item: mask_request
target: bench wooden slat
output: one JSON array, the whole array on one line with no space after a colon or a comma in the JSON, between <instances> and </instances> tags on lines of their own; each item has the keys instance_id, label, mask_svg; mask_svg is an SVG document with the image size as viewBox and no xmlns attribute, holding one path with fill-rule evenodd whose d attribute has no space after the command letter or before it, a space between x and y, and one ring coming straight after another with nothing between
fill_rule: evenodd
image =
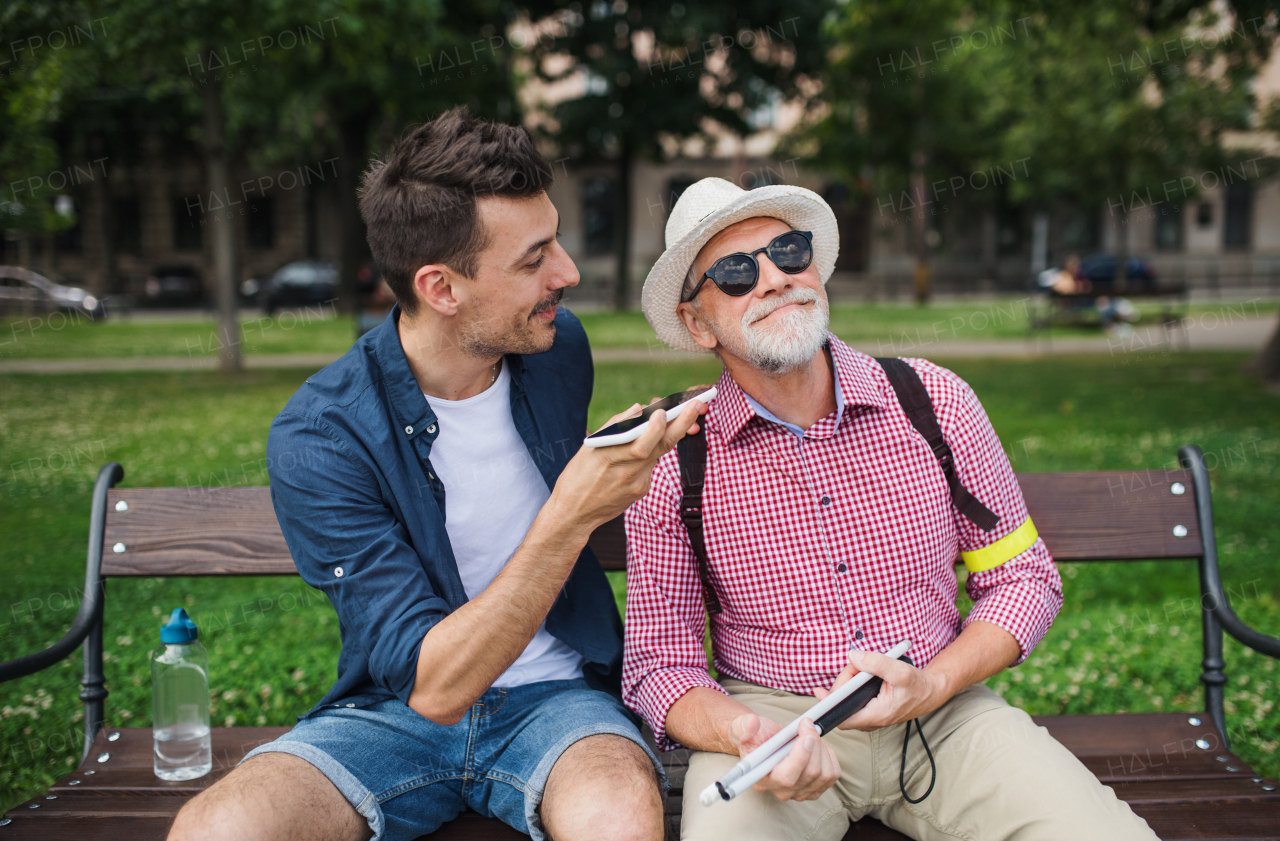
<instances>
[{"instance_id":1,"label":"bench wooden slat","mask_svg":"<svg viewBox=\"0 0 1280 841\"><path fill-rule=\"evenodd\" d=\"M232 487L212 489L150 488L116 488L109 491L102 571L103 577L143 577L233 575L297 575L297 571L277 521L267 487ZM594 533L589 543L607 570L625 570L625 534L621 516ZM115 544L123 544L124 552L115 553ZM128 506L124 512L116 509L121 501Z\"/></svg>"},{"instance_id":2,"label":"bench wooden slat","mask_svg":"<svg viewBox=\"0 0 1280 841\"><path fill-rule=\"evenodd\" d=\"M1157 756L1167 753L1196 752L1223 755L1220 736L1206 713L1124 713L1120 714L1033 716L1034 722L1047 728L1054 737L1078 757L1091 756L1108 756L1150 751ZM1194 747L1197 739L1204 739L1210 746L1207 751ZM1193 725L1190 721L1193 717L1201 723Z\"/></svg>"},{"instance_id":3,"label":"bench wooden slat","mask_svg":"<svg viewBox=\"0 0 1280 841\"><path fill-rule=\"evenodd\" d=\"M1273 806L1280 803L1280 791L1266 792L1249 777L1238 777L1233 779L1191 780L1174 779L1168 780L1119 783L1110 783L1117 796L1134 806L1141 803L1152 804L1188 804L1267 803ZM1280 812L1276 812L1277 818L1280 821Z\"/></svg>"},{"instance_id":4,"label":"bench wooden slat","mask_svg":"<svg viewBox=\"0 0 1280 841\"><path fill-rule=\"evenodd\" d=\"M291 575L297 572L278 525L267 487L229 487L221 488L118 488L110 490L102 575L109 577L197 575ZM1201 545L1189 470L1149 470L1063 473L1027 473L1017 475L1031 516L1051 553L1060 561L1077 561L1199 557ZM621 516L596 530L590 544L606 570L625 570L625 536ZM1180 497L1169 492L1173 482L1181 482L1186 490ZM1185 538L1174 536L1175 525L1186 528ZM117 544L124 545L121 554L112 550ZM116 510L122 500L128 510Z\"/></svg>"},{"instance_id":5,"label":"bench wooden slat","mask_svg":"<svg viewBox=\"0 0 1280 841\"><path fill-rule=\"evenodd\" d=\"M297 575L297 571L274 514L268 487L229 487L221 488L116 488L109 491L102 574L109 577L207 575ZM116 510L120 502L127 503L127 511ZM112 550L117 544L125 546L121 554Z\"/></svg>"},{"instance_id":6,"label":"bench wooden slat","mask_svg":"<svg viewBox=\"0 0 1280 841\"><path fill-rule=\"evenodd\" d=\"M57 800L33 799L11 811L12 824L4 828L5 838L20 841L76 841L89 838L99 841L160 841L185 798L168 796L75 795L59 795ZM1280 839L1280 825L1276 821L1278 798L1240 798L1223 791L1220 797L1188 790L1187 799L1179 801L1137 798L1129 801L1135 812L1146 819L1158 836L1166 841L1204 841L1208 839ZM433 841L515 841L526 837L499 823L468 812L428 837ZM843 841L898 841L906 837L873 820L863 820L852 826ZM40 805L35 811L26 807L33 803Z\"/></svg>"},{"instance_id":7,"label":"bench wooden slat","mask_svg":"<svg viewBox=\"0 0 1280 841\"><path fill-rule=\"evenodd\" d=\"M1277 811L1272 804L1252 803L1231 804L1230 808L1206 809L1202 803L1187 804L1134 804L1133 811L1146 820L1153 831L1164 841L1212 841L1234 839L1249 839L1253 841L1280 841L1280 823L1277 819Z\"/></svg>"},{"instance_id":8,"label":"bench wooden slat","mask_svg":"<svg viewBox=\"0 0 1280 841\"><path fill-rule=\"evenodd\" d=\"M8 841L162 841L178 811L188 798L158 795L67 794L50 801L42 796L19 806L9 813L13 823L3 828L3 837ZM449 822L437 832L423 838L432 841L527 841L528 837L498 821L484 818L474 812L468 812ZM41 807L33 811L27 808L32 802Z\"/></svg>"},{"instance_id":9,"label":"bench wooden slat","mask_svg":"<svg viewBox=\"0 0 1280 841\"><path fill-rule=\"evenodd\" d=\"M1246 762L1222 750L1206 716L1181 713L1082 716L1040 716L1033 717L1152 824L1162 839L1257 838L1257 826L1280 825L1280 793L1263 791ZM289 727L269 727L213 728L210 735L215 770L201 779L179 782L160 781L153 775L150 728L107 729L98 734L85 763L48 790L57 800L33 799L41 808L32 811L24 804L7 813L15 822L6 828L5 838L83 839L92 816L112 825L108 833L98 833L98 821L93 821L92 838L114 839L119 822L131 827L127 841L162 840L172 817L186 800L224 776L248 751L287 732ZM501 841L523 837L498 822L467 813L431 837L436 841ZM687 751L680 750L661 755L673 784L665 809L675 838L678 834ZM851 827L844 840L900 841L906 837L872 820L864 820ZM1213 816L1234 815L1231 821L1203 821L1208 806ZM1194 746L1194 739L1212 737L1208 751ZM1192 813L1203 820L1184 823ZM110 754L106 762L97 762L102 752ZM1189 724L1192 716L1201 719L1201 725Z\"/></svg>"},{"instance_id":10,"label":"bench wooden slat","mask_svg":"<svg viewBox=\"0 0 1280 841\"><path fill-rule=\"evenodd\" d=\"M1202 546L1189 470L1147 470L1131 471L1040 473L1017 474L1030 515L1051 554L1059 561L1081 561L1200 557ZM1175 482L1183 484L1184 494L1174 495L1170 490ZM1180 525L1186 529L1185 537L1175 537L1174 527Z\"/></svg>"}]
</instances>

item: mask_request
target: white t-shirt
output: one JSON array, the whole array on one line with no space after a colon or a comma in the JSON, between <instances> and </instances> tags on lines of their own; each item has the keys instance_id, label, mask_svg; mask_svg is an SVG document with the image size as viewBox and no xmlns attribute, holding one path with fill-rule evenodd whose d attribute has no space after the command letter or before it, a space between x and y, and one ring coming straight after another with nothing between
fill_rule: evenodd
<instances>
[{"instance_id":1,"label":"white t-shirt","mask_svg":"<svg viewBox=\"0 0 1280 841\"><path fill-rule=\"evenodd\" d=\"M475 598L499 575L522 541L551 492L516 429L511 415L510 380L505 363L496 381L482 393L460 401L426 397L437 417L440 432L432 447L430 460L446 491L446 528L467 597ZM508 687L549 680L582 678L582 656L546 631L544 622L519 658L492 685Z\"/></svg>"}]
</instances>

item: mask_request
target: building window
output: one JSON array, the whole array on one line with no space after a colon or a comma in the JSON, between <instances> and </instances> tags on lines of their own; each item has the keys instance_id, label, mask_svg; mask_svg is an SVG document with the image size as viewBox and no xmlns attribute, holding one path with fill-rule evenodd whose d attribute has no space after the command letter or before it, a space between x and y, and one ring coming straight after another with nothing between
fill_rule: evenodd
<instances>
[{"instance_id":1,"label":"building window","mask_svg":"<svg viewBox=\"0 0 1280 841\"><path fill-rule=\"evenodd\" d=\"M615 179L605 176L588 177L583 181L582 208L585 253L589 255L598 255L611 253L615 243L617 192Z\"/></svg>"},{"instance_id":2,"label":"building window","mask_svg":"<svg viewBox=\"0 0 1280 841\"><path fill-rule=\"evenodd\" d=\"M273 248L275 244L274 235L273 199L269 196L249 198L247 202L246 227L246 241L249 248L264 250Z\"/></svg>"},{"instance_id":3,"label":"building window","mask_svg":"<svg viewBox=\"0 0 1280 841\"><path fill-rule=\"evenodd\" d=\"M1224 213L1223 244L1225 248L1247 248L1250 243L1251 203L1252 195L1248 184L1233 184L1227 186Z\"/></svg>"},{"instance_id":4,"label":"building window","mask_svg":"<svg viewBox=\"0 0 1280 841\"><path fill-rule=\"evenodd\" d=\"M187 196L173 199L173 244L175 249L181 251L198 251L202 249L204 220L201 204L201 196Z\"/></svg>"},{"instance_id":5,"label":"building window","mask_svg":"<svg viewBox=\"0 0 1280 841\"><path fill-rule=\"evenodd\" d=\"M664 204L667 218L671 211L683 192L695 183L695 179L686 175L678 175L667 180L667 193Z\"/></svg>"},{"instance_id":6,"label":"building window","mask_svg":"<svg viewBox=\"0 0 1280 841\"><path fill-rule=\"evenodd\" d=\"M141 252L142 232L141 206L138 197L112 199L112 240L115 251L136 256Z\"/></svg>"},{"instance_id":7,"label":"building window","mask_svg":"<svg viewBox=\"0 0 1280 841\"><path fill-rule=\"evenodd\" d=\"M1213 205L1208 201L1199 203L1196 216L1197 226L1202 229L1206 229L1212 226L1213 222Z\"/></svg>"},{"instance_id":8,"label":"building window","mask_svg":"<svg viewBox=\"0 0 1280 841\"><path fill-rule=\"evenodd\" d=\"M1178 203L1162 202L1156 207L1155 245L1158 250L1181 250L1183 246L1183 205Z\"/></svg>"}]
</instances>

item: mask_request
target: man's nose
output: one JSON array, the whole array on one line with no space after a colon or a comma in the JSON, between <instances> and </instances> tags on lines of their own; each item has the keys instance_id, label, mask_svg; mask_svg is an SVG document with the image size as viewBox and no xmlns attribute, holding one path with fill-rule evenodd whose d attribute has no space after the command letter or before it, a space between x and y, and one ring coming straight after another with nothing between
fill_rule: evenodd
<instances>
[{"instance_id":1,"label":"man's nose","mask_svg":"<svg viewBox=\"0 0 1280 841\"><path fill-rule=\"evenodd\" d=\"M761 252L756 255L760 275L756 289L763 295L772 292L781 292L787 290L793 283L793 276L780 270L772 261L765 252Z\"/></svg>"},{"instance_id":2,"label":"man's nose","mask_svg":"<svg viewBox=\"0 0 1280 841\"><path fill-rule=\"evenodd\" d=\"M580 279L580 273L572 259L557 241L556 246L558 252L556 264L556 270L553 275L550 287L552 291L562 288L578 286Z\"/></svg>"}]
</instances>

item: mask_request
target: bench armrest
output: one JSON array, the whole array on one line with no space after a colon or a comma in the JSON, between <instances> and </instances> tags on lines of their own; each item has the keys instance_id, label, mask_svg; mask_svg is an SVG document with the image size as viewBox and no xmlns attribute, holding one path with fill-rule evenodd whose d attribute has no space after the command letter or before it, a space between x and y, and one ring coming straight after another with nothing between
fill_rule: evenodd
<instances>
[{"instance_id":1,"label":"bench armrest","mask_svg":"<svg viewBox=\"0 0 1280 841\"><path fill-rule=\"evenodd\" d=\"M86 567L85 591L79 610L70 628L60 640L44 650L6 661L0 663L0 683L20 678L40 671L60 661L78 648L101 619L104 604L100 575L106 519L107 491L124 478L123 469L119 463L112 462L103 466L98 473L93 492Z\"/></svg>"},{"instance_id":2,"label":"bench armrest","mask_svg":"<svg viewBox=\"0 0 1280 841\"><path fill-rule=\"evenodd\" d=\"M1178 450L1180 465L1191 470L1204 553L1201 564L1201 584L1204 607L1215 615L1224 630L1241 643L1261 653L1280 659L1280 640L1252 628L1237 616L1222 585L1216 549L1208 475L1201 449L1194 445L1185 445Z\"/></svg>"}]
</instances>

